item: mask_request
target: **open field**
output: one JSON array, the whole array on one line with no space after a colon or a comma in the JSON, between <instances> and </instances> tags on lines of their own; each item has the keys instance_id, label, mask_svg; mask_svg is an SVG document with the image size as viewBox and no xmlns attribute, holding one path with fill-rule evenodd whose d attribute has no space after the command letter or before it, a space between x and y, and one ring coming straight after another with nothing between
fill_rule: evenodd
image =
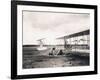
<instances>
[{"instance_id":1,"label":"open field","mask_svg":"<svg viewBox=\"0 0 100 80\"><path fill-rule=\"evenodd\" d=\"M65 51L64 54L65 55L49 55L49 54L51 50L51 48L49 48L45 50L40 51L38 50L34 47L23 47L23 67L24 69L37 68L41 68L56 67L60 67L75 66L88 66L89 64L89 53L79 52L75 51L69 52Z\"/></svg>"}]
</instances>

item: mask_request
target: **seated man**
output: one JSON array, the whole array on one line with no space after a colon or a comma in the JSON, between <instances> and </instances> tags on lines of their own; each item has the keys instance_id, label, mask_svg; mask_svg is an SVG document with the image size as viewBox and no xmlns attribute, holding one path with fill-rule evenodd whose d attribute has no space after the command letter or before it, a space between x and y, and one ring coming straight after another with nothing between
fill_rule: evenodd
<instances>
[{"instance_id":1,"label":"seated man","mask_svg":"<svg viewBox=\"0 0 100 80\"><path fill-rule=\"evenodd\" d=\"M50 51L49 55L54 55L55 51L55 48L52 48L51 53Z\"/></svg>"},{"instance_id":2,"label":"seated man","mask_svg":"<svg viewBox=\"0 0 100 80\"><path fill-rule=\"evenodd\" d=\"M59 55L63 55L64 54L62 50L60 50L58 54Z\"/></svg>"}]
</instances>

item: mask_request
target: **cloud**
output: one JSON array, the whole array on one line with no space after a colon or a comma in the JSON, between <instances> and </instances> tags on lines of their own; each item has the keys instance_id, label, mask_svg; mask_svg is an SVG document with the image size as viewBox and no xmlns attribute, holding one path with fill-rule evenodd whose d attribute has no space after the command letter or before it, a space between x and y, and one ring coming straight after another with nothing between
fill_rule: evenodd
<instances>
[{"instance_id":1,"label":"cloud","mask_svg":"<svg viewBox=\"0 0 100 80\"><path fill-rule=\"evenodd\" d=\"M74 14L70 13L60 13L44 12L32 12L24 11L23 14L23 44L37 44L37 41L35 40L42 38L49 38L47 37L52 36L56 38L57 37L70 34L75 32L84 30L89 29L90 25L89 18L90 20L89 16L90 18L89 14L76 14L72 13Z\"/></svg>"}]
</instances>

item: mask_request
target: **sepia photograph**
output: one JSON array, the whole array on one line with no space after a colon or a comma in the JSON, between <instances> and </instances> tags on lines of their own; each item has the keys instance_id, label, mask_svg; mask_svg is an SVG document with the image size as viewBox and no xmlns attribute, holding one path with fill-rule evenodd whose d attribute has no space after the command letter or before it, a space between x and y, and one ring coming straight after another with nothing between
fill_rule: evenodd
<instances>
[{"instance_id":1,"label":"sepia photograph","mask_svg":"<svg viewBox=\"0 0 100 80\"><path fill-rule=\"evenodd\" d=\"M24 11L22 12L23 20L23 58L23 67L24 69L37 68L59 67L78 66L89 66L90 60L90 14L88 13L74 13L68 12L70 13L64 12L55 12L31 11Z\"/></svg>"},{"instance_id":2,"label":"sepia photograph","mask_svg":"<svg viewBox=\"0 0 100 80\"><path fill-rule=\"evenodd\" d=\"M54 3L39 2L27 1L12 1L11 4L11 55L11 78L14 79L36 78L48 77L69 76L76 75L80 75L97 74L97 6L95 5L84 5L74 4Z\"/></svg>"}]
</instances>

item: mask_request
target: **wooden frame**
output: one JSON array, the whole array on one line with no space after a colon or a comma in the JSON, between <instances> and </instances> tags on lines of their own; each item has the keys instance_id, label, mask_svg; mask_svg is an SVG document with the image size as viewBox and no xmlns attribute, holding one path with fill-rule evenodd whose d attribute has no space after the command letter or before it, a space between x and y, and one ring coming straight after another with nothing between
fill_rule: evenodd
<instances>
[{"instance_id":1,"label":"wooden frame","mask_svg":"<svg viewBox=\"0 0 100 80\"><path fill-rule=\"evenodd\" d=\"M97 74L97 6L95 5L86 5L76 4L72 4L56 3L40 2L23 1L22 1L11 1L11 77L12 79L16 79L31 78L38 78L47 77L51 77L66 76L81 75ZM38 74L26 74L18 75L18 51L17 52L18 48L18 33L17 35L18 31L18 12L17 14L18 10L18 5L31 6L37 6L42 7L40 6L46 7L50 7L65 8L69 8L84 9L93 10L94 14L94 30L91 31L94 31L94 52L92 53L96 53L94 55L94 70L79 71L73 72L62 72L54 73L56 72L52 73Z\"/></svg>"}]
</instances>

